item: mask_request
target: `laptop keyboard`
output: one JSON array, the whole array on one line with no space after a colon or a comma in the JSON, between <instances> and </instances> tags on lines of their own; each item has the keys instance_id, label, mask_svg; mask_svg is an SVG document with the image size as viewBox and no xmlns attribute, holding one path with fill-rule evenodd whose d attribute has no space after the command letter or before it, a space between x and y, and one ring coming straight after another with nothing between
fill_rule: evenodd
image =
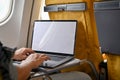
<instances>
[{"instance_id":1,"label":"laptop keyboard","mask_svg":"<svg viewBox=\"0 0 120 80\"><path fill-rule=\"evenodd\" d=\"M53 68L65 63L66 62L67 62L73 59L73 57L69 56L63 56L63 57L58 55L54 56L54 55L50 57L52 59L50 60L44 61L43 64L40 65L40 67L51 68Z\"/></svg>"},{"instance_id":2,"label":"laptop keyboard","mask_svg":"<svg viewBox=\"0 0 120 80\"><path fill-rule=\"evenodd\" d=\"M51 60L55 61L59 61L66 58L66 56L54 55L48 55L51 59Z\"/></svg>"},{"instance_id":3,"label":"laptop keyboard","mask_svg":"<svg viewBox=\"0 0 120 80\"><path fill-rule=\"evenodd\" d=\"M62 55L58 55L46 54L52 59L50 60L45 61L39 66L41 67L48 68L52 68L56 67L60 65L73 59L73 57L67 56L62 56L64 55L60 56ZM14 62L20 64L22 62L20 61L16 61Z\"/></svg>"}]
</instances>

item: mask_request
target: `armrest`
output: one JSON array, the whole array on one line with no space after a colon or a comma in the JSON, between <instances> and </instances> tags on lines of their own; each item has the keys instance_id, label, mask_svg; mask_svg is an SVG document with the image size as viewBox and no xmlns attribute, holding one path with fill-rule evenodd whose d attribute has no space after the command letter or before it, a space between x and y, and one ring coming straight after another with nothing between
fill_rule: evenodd
<instances>
[{"instance_id":1,"label":"armrest","mask_svg":"<svg viewBox=\"0 0 120 80\"><path fill-rule=\"evenodd\" d=\"M80 60L80 64L84 63L88 63L93 71L95 75L96 79L97 80L99 80L99 75L93 63L92 62L87 60L88 59L82 59L84 60Z\"/></svg>"}]
</instances>

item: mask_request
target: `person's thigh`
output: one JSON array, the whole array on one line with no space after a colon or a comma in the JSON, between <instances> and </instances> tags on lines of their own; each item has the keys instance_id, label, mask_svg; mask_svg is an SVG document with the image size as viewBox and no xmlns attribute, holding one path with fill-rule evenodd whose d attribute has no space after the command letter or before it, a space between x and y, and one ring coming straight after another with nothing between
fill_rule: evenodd
<instances>
[{"instance_id":1,"label":"person's thigh","mask_svg":"<svg viewBox=\"0 0 120 80\"><path fill-rule=\"evenodd\" d=\"M52 80L92 80L88 74L82 72L75 71L71 72L60 73L52 75L51 76Z\"/></svg>"}]
</instances>

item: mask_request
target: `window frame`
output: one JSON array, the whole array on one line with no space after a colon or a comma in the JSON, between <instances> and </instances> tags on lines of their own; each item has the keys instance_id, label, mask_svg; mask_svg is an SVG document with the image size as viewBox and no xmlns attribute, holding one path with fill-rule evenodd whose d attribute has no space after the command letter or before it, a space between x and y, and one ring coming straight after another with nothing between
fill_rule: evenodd
<instances>
[{"instance_id":1,"label":"window frame","mask_svg":"<svg viewBox=\"0 0 120 80\"><path fill-rule=\"evenodd\" d=\"M11 0L10 3L9 7L10 7L8 11L8 12L4 18L0 20L0 26L6 23L11 17L13 13L14 7L15 3L14 5L15 1L16 0Z\"/></svg>"}]
</instances>

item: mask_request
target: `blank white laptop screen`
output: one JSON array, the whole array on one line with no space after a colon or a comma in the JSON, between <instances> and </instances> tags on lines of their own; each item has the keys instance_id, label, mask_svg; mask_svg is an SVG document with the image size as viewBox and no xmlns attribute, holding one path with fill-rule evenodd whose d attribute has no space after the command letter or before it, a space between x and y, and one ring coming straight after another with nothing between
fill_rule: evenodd
<instances>
[{"instance_id":1,"label":"blank white laptop screen","mask_svg":"<svg viewBox=\"0 0 120 80\"><path fill-rule=\"evenodd\" d=\"M49 52L55 53L68 54L73 55L74 53L75 40L76 28L76 21L74 20L36 20L34 23L33 37L32 42L32 49L36 51Z\"/></svg>"}]
</instances>

